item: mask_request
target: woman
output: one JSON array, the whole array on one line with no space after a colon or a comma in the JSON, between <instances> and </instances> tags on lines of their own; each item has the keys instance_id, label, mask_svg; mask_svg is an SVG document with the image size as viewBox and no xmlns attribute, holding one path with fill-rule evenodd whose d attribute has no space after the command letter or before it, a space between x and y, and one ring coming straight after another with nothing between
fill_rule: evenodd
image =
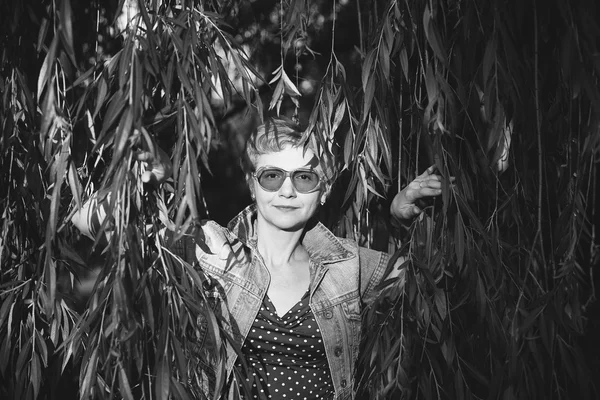
<instances>
[{"instance_id":1,"label":"woman","mask_svg":"<svg viewBox=\"0 0 600 400\"><path fill-rule=\"evenodd\" d=\"M353 399L354 368L361 336L361 312L364 302L376 295L375 289L382 279L389 260L388 254L360 247L352 240L338 238L313 218L319 208L327 199L335 172L325 160L320 160L310 142L305 143L299 131L279 120L273 120L259 128L247 145L247 179L254 203L243 211L224 228L210 221L202 225L203 241L195 246L195 262L214 281L207 294L213 301L214 309L222 315L223 327L233 339L233 345L228 343L226 369L229 378L235 368L239 372L236 389L251 398L296 399ZM392 203L391 214L397 220L407 220L420 213L414 202L420 198L439 195L442 191L440 177L430 168L397 195ZM206 381L190 383L202 387L203 395L211 396L215 384L211 366L201 365ZM158 163L144 179L163 179L165 167ZM87 230L79 215L73 221L83 231ZM197 345L200 350L203 346L202 337ZM151 161L149 155L143 155L144 160ZM236 349L242 349L240 358Z\"/></svg>"}]
</instances>

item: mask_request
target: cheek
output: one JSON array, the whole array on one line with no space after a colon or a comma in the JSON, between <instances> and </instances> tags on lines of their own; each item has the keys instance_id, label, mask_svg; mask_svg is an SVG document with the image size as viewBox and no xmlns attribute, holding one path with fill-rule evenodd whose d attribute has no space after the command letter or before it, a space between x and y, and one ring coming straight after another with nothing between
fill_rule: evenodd
<instances>
[{"instance_id":1,"label":"cheek","mask_svg":"<svg viewBox=\"0 0 600 400\"><path fill-rule=\"evenodd\" d=\"M316 192L318 193L312 195L310 199L307 199L305 203L311 211L313 211L317 208L320 203L320 200L322 196L322 192Z\"/></svg>"}]
</instances>

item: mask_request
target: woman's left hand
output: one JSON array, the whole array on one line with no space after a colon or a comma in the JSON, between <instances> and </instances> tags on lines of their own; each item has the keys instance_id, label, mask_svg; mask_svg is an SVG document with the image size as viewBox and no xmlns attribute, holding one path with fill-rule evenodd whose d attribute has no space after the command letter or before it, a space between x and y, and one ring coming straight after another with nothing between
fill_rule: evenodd
<instances>
[{"instance_id":1,"label":"woman's left hand","mask_svg":"<svg viewBox=\"0 0 600 400\"><path fill-rule=\"evenodd\" d=\"M441 175L433 174L436 168L435 165L430 167L422 174L418 176L397 194L393 200L390 209L392 217L401 222L407 222L423 212L416 204L418 200L437 196L441 195L442 179Z\"/></svg>"}]
</instances>

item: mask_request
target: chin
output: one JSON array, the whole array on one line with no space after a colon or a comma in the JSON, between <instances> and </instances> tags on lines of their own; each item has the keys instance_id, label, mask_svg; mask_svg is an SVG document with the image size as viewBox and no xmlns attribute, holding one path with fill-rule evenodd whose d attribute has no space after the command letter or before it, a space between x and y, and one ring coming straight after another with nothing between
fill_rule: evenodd
<instances>
[{"instance_id":1,"label":"chin","mask_svg":"<svg viewBox=\"0 0 600 400\"><path fill-rule=\"evenodd\" d=\"M295 232L304 229L308 222L316 212L316 207L300 207L294 210L285 211L280 209L276 206L265 204L258 204L258 213L266 223L274 227L283 231Z\"/></svg>"},{"instance_id":2,"label":"chin","mask_svg":"<svg viewBox=\"0 0 600 400\"><path fill-rule=\"evenodd\" d=\"M268 222L270 222L275 226L280 229L284 231L296 231L304 229L308 221L304 219L290 218L275 218Z\"/></svg>"},{"instance_id":3,"label":"chin","mask_svg":"<svg viewBox=\"0 0 600 400\"><path fill-rule=\"evenodd\" d=\"M271 215L265 220L272 225L284 231L296 231L304 229L308 221L311 217L311 215L304 212L300 213L280 213L276 211L269 214Z\"/></svg>"}]
</instances>

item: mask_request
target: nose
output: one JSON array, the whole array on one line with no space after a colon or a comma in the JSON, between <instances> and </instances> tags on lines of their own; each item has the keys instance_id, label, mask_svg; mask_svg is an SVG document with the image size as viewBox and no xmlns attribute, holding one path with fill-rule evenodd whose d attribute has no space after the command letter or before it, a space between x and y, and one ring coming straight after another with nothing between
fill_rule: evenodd
<instances>
[{"instance_id":1,"label":"nose","mask_svg":"<svg viewBox=\"0 0 600 400\"><path fill-rule=\"evenodd\" d=\"M279 195L283 197L288 198L296 197L296 191L292 183L291 178L290 176L285 177L285 178L281 187L279 190Z\"/></svg>"}]
</instances>

